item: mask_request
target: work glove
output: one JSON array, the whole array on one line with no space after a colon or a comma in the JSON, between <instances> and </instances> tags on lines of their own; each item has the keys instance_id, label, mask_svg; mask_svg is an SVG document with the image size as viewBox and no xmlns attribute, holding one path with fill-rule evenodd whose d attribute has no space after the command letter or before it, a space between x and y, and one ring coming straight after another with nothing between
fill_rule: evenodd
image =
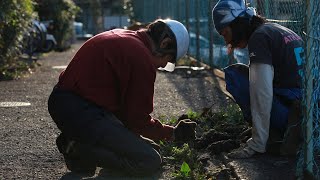
<instances>
[{"instance_id":1,"label":"work glove","mask_svg":"<svg viewBox=\"0 0 320 180\"><path fill-rule=\"evenodd\" d=\"M189 119L183 119L185 120L180 120L176 126L174 128L174 141L178 142L194 140L196 138L195 133L195 129L197 125L197 123L192 121Z\"/></svg>"}]
</instances>

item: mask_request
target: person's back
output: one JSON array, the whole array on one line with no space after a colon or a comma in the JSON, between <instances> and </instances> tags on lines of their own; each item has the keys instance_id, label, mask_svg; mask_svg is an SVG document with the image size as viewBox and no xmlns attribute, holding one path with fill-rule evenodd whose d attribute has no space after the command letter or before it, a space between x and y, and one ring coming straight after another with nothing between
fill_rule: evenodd
<instances>
[{"instance_id":1,"label":"person's back","mask_svg":"<svg viewBox=\"0 0 320 180\"><path fill-rule=\"evenodd\" d=\"M141 86L141 93L152 99L153 85L155 79L156 71L155 67L151 64L152 56L150 49L150 42L147 37L146 33L124 30L120 29L116 29L99 34L87 41L79 50L75 55L65 71L60 76L58 84L58 87L65 90L69 90L103 107L107 110L115 113L119 113L120 107L125 100L127 91L137 86ZM130 84L129 80L131 75L138 77L142 75L144 83L137 84L137 80L135 84Z\"/></svg>"},{"instance_id":2,"label":"person's back","mask_svg":"<svg viewBox=\"0 0 320 180\"><path fill-rule=\"evenodd\" d=\"M274 75L273 86L277 88L300 88L301 78L297 71L302 68L297 65L301 65L301 58L299 63L300 54L296 54L302 50L303 42L300 36L291 30L285 27L275 23L264 23L254 31L250 37L248 44L249 53L250 59L250 63L260 63L269 64L274 67Z\"/></svg>"}]
</instances>

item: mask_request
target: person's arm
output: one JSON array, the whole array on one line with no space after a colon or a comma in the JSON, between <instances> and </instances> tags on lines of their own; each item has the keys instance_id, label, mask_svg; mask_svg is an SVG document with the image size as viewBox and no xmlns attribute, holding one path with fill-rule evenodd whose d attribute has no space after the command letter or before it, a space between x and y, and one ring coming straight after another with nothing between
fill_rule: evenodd
<instances>
[{"instance_id":1,"label":"person's arm","mask_svg":"<svg viewBox=\"0 0 320 180\"><path fill-rule=\"evenodd\" d=\"M124 106L125 106L126 122L126 126L137 134L142 135L148 138L155 140L172 140L173 136L173 127L168 125L162 124L159 120L155 119L150 116L153 110L153 105L154 83L151 77L145 77L152 75L148 73L146 74L140 72L136 72L132 74L132 75L128 89Z\"/></svg>"},{"instance_id":2,"label":"person's arm","mask_svg":"<svg viewBox=\"0 0 320 180\"><path fill-rule=\"evenodd\" d=\"M143 48L139 48L135 47L134 52L130 54L130 59L127 60L125 72L120 73L120 76L125 76L123 75L127 73L125 82L121 89L124 89L122 93L121 118L126 126L132 131L137 134L149 138L153 140L173 140L173 131L174 127L172 126L161 123L159 120L155 119L150 116L153 110L154 83L156 76L156 69L151 62L153 60L151 54L146 53L147 50L143 51Z\"/></svg>"},{"instance_id":3,"label":"person's arm","mask_svg":"<svg viewBox=\"0 0 320 180\"><path fill-rule=\"evenodd\" d=\"M156 68L151 61L154 60L152 55L143 51L143 48L138 48L135 46L133 52L135 53L126 53L129 54L130 59L126 59L126 63L124 63L119 71L119 76L124 77L123 85L119 85L123 88L122 99L121 118L126 126L135 133L154 140L163 140L186 141L195 139L195 131L196 123L189 120L180 120L176 126L167 125L162 123L158 120L150 116L153 110L154 85L156 76ZM127 67L123 71L123 66Z\"/></svg>"},{"instance_id":4,"label":"person's arm","mask_svg":"<svg viewBox=\"0 0 320 180\"><path fill-rule=\"evenodd\" d=\"M270 116L271 112L273 97L273 83L274 71L273 66L268 64L258 63L251 63L249 69L249 77L250 97L252 120L252 136L247 142L249 147L256 151L261 153L265 152L266 146L267 141L269 136Z\"/></svg>"}]
</instances>

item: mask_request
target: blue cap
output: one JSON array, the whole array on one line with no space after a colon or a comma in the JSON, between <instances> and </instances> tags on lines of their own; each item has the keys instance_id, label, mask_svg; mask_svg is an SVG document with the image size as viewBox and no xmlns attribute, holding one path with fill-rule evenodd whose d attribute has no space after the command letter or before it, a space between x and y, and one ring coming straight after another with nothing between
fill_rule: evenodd
<instances>
[{"instance_id":1,"label":"blue cap","mask_svg":"<svg viewBox=\"0 0 320 180\"><path fill-rule=\"evenodd\" d=\"M219 32L225 27L229 25L236 17L241 16L247 16L250 18L254 15L256 15L256 12L254 8L250 7L246 7L244 0L219 0L218 2L213 9L212 12L213 21L216 29Z\"/></svg>"}]
</instances>

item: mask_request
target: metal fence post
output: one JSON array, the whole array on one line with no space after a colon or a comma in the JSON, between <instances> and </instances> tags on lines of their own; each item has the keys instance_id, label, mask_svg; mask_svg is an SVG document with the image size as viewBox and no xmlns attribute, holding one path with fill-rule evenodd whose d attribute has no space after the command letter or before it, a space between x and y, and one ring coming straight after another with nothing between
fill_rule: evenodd
<instances>
[{"instance_id":1,"label":"metal fence post","mask_svg":"<svg viewBox=\"0 0 320 180\"><path fill-rule=\"evenodd\" d=\"M264 6L265 10L264 8L265 12L265 16L268 18L271 18L270 15L269 2L267 2L269 1L265 2Z\"/></svg>"},{"instance_id":2,"label":"metal fence post","mask_svg":"<svg viewBox=\"0 0 320 180\"><path fill-rule=\"evenodd\" d=\"M312 10L313 0L306 0L306 17L305 21L306 37L307 38L305 52L306 50L306 68L305 72L306 82L306 88L305 92L306 92L305 96L306 100L306 106L304 112L306 112L305 116L306 118L305 133L306 137L306 141L304 147L304 162L305 172L312 175L313 173L313 107L312 103L313 87L312 68L313 62L312 63L313 58L312 55L313 55L312 50L312 40L309 36L309 35L313 36L313 32L312 23Z\"/></svg>"},{"instance_id":3,"label":"metal fence post","mask_svg":"<svg viewBox=\"0 0 320 180\"><path fill-rule=\"evenodd\" d=\"M208 36L210 44L209 45L209 61L208 61L211 67L212 65L213 67L213 28L212 15L211 11L212 5L212 1L210 0L208 0L208 24L209 38Z\"/></svg>"},{"instance_id":4,"label":"metal fence post","mask_svg":"<svg viewBox=\"0 0 320 180\"><path fill-rule=\"evenodd\" d=\"M195 17L196 33L196 57L198 64L199 66L200 64L199 65L200 60L200 43L199 38L200 34L199 25L199 0L196 0L194 1L195 5Z\"/></svg>"},{"instance_id":5,"label":"metal fence post","mask_svg":"<svg viewBox=\"0 0 320 180\"><path fill-rule=\"evenodd\" d=\"M190 29L189 25L190 27L189 22L189 0L185 0L185 11L186 23L186 27L189 32L189 27Z\"/></svg>"}]
</instances>

